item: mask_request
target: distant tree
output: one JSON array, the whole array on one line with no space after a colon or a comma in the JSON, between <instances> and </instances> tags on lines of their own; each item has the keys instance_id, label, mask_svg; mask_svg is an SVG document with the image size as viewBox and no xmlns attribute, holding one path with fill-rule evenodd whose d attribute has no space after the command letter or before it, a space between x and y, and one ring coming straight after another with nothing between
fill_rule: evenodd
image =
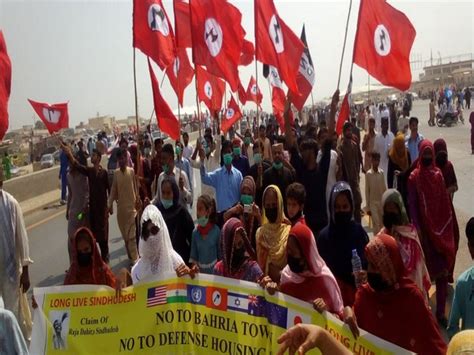
<instances>
[{"instance_id":1,"label":"distant tree","mask_svg":"<svg viewBox=\"0 0 474 355\"><path fill-rule=\"evenodd\" d=\"M37 120L35 123L35 129L39 130L43 130L47 128L46 127L44 123L40 120Z\"/></svg>"}]
</instances>

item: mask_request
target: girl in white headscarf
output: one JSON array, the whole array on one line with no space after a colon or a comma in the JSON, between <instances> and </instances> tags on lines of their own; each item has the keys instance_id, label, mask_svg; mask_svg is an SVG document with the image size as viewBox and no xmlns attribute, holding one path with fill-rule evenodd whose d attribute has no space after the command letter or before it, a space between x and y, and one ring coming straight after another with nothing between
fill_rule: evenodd
<instances>
[{"instance_id":1,"label":"girl in white headscarf","mask_svg":"<svg viewBox=\"0 0 474 355\"><path fill-rule=\"evenodd\" d=\"M142 231L139 243L139 250L140 258L131 270L133 284L134 284L152 276L158 277L167 272L171 272L175 271L179 277L189 274L192 278L197 270L188 268L179 254L173 249L168 230L161 213L155 205L148 205L143 212L141 219Z\"/></svg>"}]
</instances>

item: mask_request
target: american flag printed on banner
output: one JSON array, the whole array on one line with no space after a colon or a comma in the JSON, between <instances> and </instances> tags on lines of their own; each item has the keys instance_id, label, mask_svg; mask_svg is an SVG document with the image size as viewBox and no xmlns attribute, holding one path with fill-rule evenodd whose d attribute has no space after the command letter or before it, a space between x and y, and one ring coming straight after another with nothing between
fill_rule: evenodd
<instances>
[{"instance_id":1,"label":"american flag printed on banner","mask_svg":"<svg viewBox=\"0 0 474 355\"><path fill-rule=\"evenodd\" d=\"M149 307L165 304L167 303L167 286L165 285L166 286L162 286L150 288L148 290L147 298L147 302L146 306Z\"/></svg>"}]
</instances>

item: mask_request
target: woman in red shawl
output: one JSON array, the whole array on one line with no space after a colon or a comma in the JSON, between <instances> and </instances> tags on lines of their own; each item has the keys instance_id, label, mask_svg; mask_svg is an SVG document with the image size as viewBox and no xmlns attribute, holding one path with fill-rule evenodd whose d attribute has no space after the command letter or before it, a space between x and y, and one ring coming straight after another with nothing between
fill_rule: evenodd
<instances>
[{"instance_id":1,"label":"woman in red shawl","mask_svg":"<svg viewBox=\"0 0 474 355\"><path fill-rule=\"evenodd\" d=\"M94 237L91 231L87 228L84 227L77 230L74 236L73 243L72 263L67 273L64 281L64 285L88 284L97 285L106 285L115 288L116 284L116 279L109 267L102 259Z\"/></svg>"},{"instance_id":2,"label":"woman in red shawl","mask_svg":"<svg viewBox=\"0 0 474 355\"><path fill-rule=\"evenodd\" d=\"M410 279L405 276L406 271L395 239L387 235L382 234L372 240L365 248L365 255L368 261L368 282L358 289L354 305L354 311L359 327L379 337L415 353L434 355L446 353L446 345L440 333L438 326L419 289Z\"/></svg>"},{"instance_id":3,"label":"woman in red shawl","mask_svg":"<svg viewBox=\"0 0 474 355\"><path fill-rule=\"evenodd\" d=\"M449 195L451 199L451 209L453 217L454 236L455 244L455 249L457 253L458 247L460 234L457 220L453 203L454 194L458 189L457 179L454 168L453 164L448 159L447 145L444 139L440 138L434 142L434 146L436 166L441 170L445 183L446 188ZM453 270L451 270L450 282L453 282L452 275Z\"/></svg>"},{"instance_id":4,"label":"woman in red shawl","mask_svg":"<svg viewBox=\"0 0 474 355\"><path fill-rule=\"evenodd\" d=\"M447 322L445 311L449 275L454 266L455 256L454 228L452 211L450 207L451 201L446 189L442 172L435 165L433 144L427 140L423 140L420 145L418 166L411 174L408 181L408 192L410 215L419 235L431 280L436 282L436 316L441 325L446 326Z\"/></svg>"},{"instance_id":5,"label":"woman in red shawl","mask_svg":"<svg viewBox=\"0 0 474 355\"><path fill-rule=\"evenodd\" d=\"M301 223L297 223L290 231L287 246L287 260L288 264L282 271L279 290L284 293L304 301L319 304L323 301L321 310L327 310L332 313L342 317L343 308L343 304L340 290L336 280L317 250L315 239L310 229L305 225Z\"/></svg>"}]
</instances>

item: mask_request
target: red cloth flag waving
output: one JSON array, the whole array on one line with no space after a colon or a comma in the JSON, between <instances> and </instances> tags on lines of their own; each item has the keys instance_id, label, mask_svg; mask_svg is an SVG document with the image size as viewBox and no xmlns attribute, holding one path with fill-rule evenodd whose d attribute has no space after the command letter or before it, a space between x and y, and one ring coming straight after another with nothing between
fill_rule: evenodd
<instances>
[{"instance_id":1,"label":"red cloth flag waving","mask_svg":"<svg viewBox=\"0 0 474 355\"><path fill-rule=\"evenodd\" d=\"M8 113L8 102L10 94L11 88L11 62L7 53L6 43L5 42L2 31L0 31L0 140L2 140L5 134L8 129L9 124Z\"/></svg>"},{"instance_id":2,"label":"red cloth flag waving","mask_svg":"<svg viewBox=\"0 0 474 355\"><path fill-rule=\"evenodd\" d=\"M179 104L182 108L183 102L184 91L191 82L194 74L194 70L191 65L185 48L177 48L177 52L178 56L174 59L173 64L166 69L166 73L174 90L178 97Z\"/></svg>"},{"instance_id":3,"label":"red cloth flag waving","mask_svg":"<svg viewBox=\"0 0 474 355\"><path fill-rule=\"evenodd\" d=\"M222 104L222 99L224 94L225 86L225 82L213 75L209 74L206 70L199 66L196 66L196 76L198 88L198 96L199 100L205 103L211 113L215 111L220 111Z\"/></svg>"},{"instance_id":4,"label":"red cloth flag waving","mask_svg":"<svg viewBox=\"0 0 474 355\"><path fill-rule=\"evenodd\" d=\"M224 134L230 129L232 125L238 121L242 116L242 114L232 94L230 94L231 97L227 106L227 109L225 113L225 117L222 119L221 128Z\"/></svg>"},{"instance_id":5,"label":"red cloth flag waving","mask_svg":"<svg viewBox=\"0 0 474 355\"><path fill-rule=\"evenodd\" d=\"M146 55L154 60L159 66L163 70L173 62L175 56L174 51L174 36L173 31L161 0L134 0L133 21L133 46L141 50Z\"/></svg>"},{"instance_id":6,"label":"red cloth flag waving","mask_svg":"<svg viewBox=\"0 0 474 355\"><path fill-rule=\"evenodd\" d=\"M278 114L282 115L284 111L286 96L283 89L283 85L277 69L273 66L269 66L269 73L268 78L272 91L272 104L273 112L276 116Z\"/></svg>"},{"instance_id":7,"label":"red cloth flag waving","mask_svg":"<svg viewBox=\"0 0 474 355\"><path fill-rule=\"evenodd\" d=\"M48 130L50 134L57 132L61 129L69 127L69 120L67 103L62 103L50 105L51 104L37 102L32 100L28 99L29 102Z\"/></svg>"},{"instance_id":8,"label":"red cloth flag waving","mask_svg":"<svg viewBox=\"0 0 474 355\"><path fill-rule=\"evenodd\" d=\"M261 104L262 100L262 95L261 90L260 90L254 77L252 76L249 82L246 94L247 101L252 101L259 105Z\"/></svg>"},{"instance_id":9,"label":"red cloth flag waving","mask_svg":"<svg viewBox=\"0 0 474 355\"><path fill-rule=\"evenodd\" d=\"M173 2L174 8L175 28L176 46L180 48L191 48L192 46L191 24L190 15L189 5L188 1L184 0L174 0Z\"/></svg>"},{"instance_id":10,"label":"red cloth flag waving","mask_svg":"<svg viewBox=\"0 0 474 355\"><path fill-rule=\"evenodd\" d=\"M296 93L292 93L291 100L294 106L300 111L304 108L303 107L313 88L315 80L315 73L313 64L306 39L305 27L303 26L301 37L301 39L304 44L305 48L301 57L300 62L299 71L296 79L300 95Z\"/></svg>"},{"instance_id":11,"label":"red cloth flag waving","mask_svg":"<svg viewBox=\"0 0 474 355\"><path fill-rule=\"evenodd\" d=\"M336 125L336 133L340 136L343 131L343 129L344 123L350 120L350 114L351 96L352 82L352 78L351 76L349 83L347 91L342 103L339 113Z\"/></svg>"},{"instance_id":12,"label":"red cloth flag waving","mask_svg":"<svg viewBox=\"0 0 474 355\"><path fill-rule=\"evenodd\" d=\"M249 41L244 39L243 44L242 51L240 59L240 65L245 66L250 65L253 61L255 54L255 49L253 43Z\"/></svg>"},{"instance_id":13,"label":"red cloth flag waving","mask_svg":"<svg viewBox=\"0 0 474 355\"><path fill-rule=\"evenodd\" d=\"M275 66L280 74L282 79L292 92L298 93L298 88L296 78L299 69L300 59L304 49L304 45L302 42L280 18L272 0L254 0L255 7L256 29L256 58L263 63Z\"/></svg>"},{"instance_id":14,"label":"red cloth flag waving","mask_svg":"<svg viewBox=\"0 0 474 355\"><path fill-rule=\"evenodd\" d=\"M247 101L247 95L245 90L240 81L239 83L238 92L238 96L239 100L243 106Z\"/></svg>"},{"instance_id":15,"label":"red cloth flag waving","mask_svg":"<svg viewBox=\"0 0 474 355\"><path fill-rule=\"evenodd\" d=\"M409 59L410 53L416 34L414 27L406 16L401 12L394 8L384 0L361 0L359 14L358 27L355 40L353 61L361 67L366 69L369 74L385 85L394 87L404 91L410 88L412 78Z\"/></svg>"},{"instance_id":16,"label":"red cloth flag waving","mask_svg":"<svg viewBox=\"0 0 474 355\"><path fill-rule=\"evenodd\" d=\"M178 140L180 136L180 123L165 100L162 96L159 90L159 86L150 61L148 57L148 64L152 86L154 105L156 115L159 127L161 131L167 133L174 140Z\"/></svg>"},{"instance_id":17,"label":"red cloth flag waving","mask_svg":"<svg viewBox=\"0 0 474 355\"><path fill-rule=\"evenodd\" d=\"M236 7L225 1L219 0L192 0L190 4L193 42L193 60L195 64L204 65L210 73L225 79L230 85L233 92L237 91L239 82L238 70L245 32L240 24L242 15Z\"/></svg>"}]
</instances>

